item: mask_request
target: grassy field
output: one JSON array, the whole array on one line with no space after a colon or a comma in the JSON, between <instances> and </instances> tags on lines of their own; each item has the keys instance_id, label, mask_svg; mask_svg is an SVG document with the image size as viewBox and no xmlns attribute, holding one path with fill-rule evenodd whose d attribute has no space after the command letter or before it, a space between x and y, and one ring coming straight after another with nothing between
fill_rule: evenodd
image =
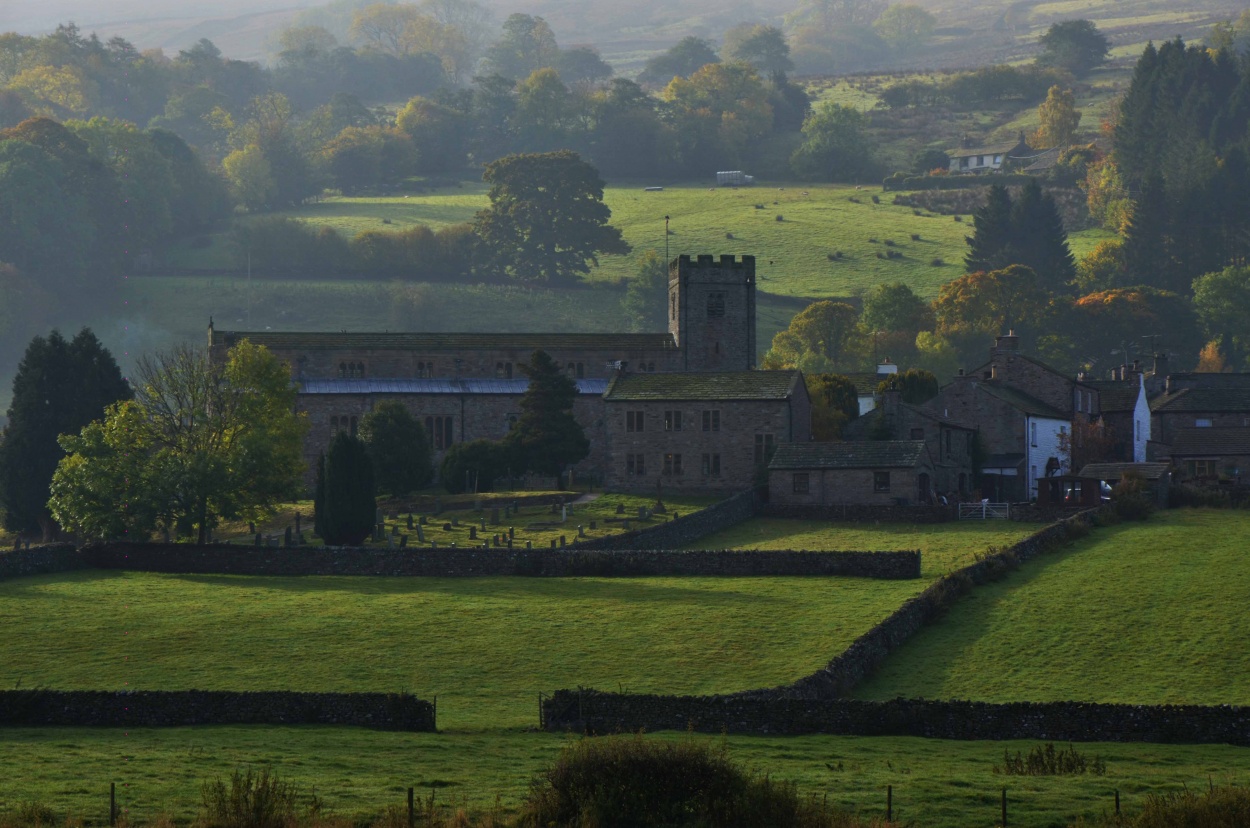
<instances>
[{"instance_id":1,"label":"grassy field","mask_svg":"<svg viewBox=\"0 0 1250 828\"><path fill-rule=\"evenodd\" d=\"M324 800L333 814L366 816L403 802L408 785L479 810L493 807L497 795L506 810L524 797L530 777L553 759L568 737L512 730L407 734L324 727L214 727L124 731L117 729L0 729L0 813L23 801L41 799L61 814L78 813L99 823L107 812L108 783L116 781L119 803L130 818L144 819L162 811L184 820L196 815L201 782L229 775L235 768L265 766ZM732 758L798 784L801 791L871 816L884 816L885 786L894 786L895 818L919 828L964 828L996 825L1000 790L1009 787L1011 825L1023 828L1052 828L1111 809L1113 790L1119 790L1125 810L1135 809L1148 794L1215 783L1250 781L1250 749L1216 745L1087 744L1077 748L1107 760L1106 776L1004 778L991 772L1006 750L1027 752L1035 742L950 742L917 738L799 737L729 737L727 741ZM678 739L684 735L666 734L655 738Z\"/></svg>"},{"instance_id":2,"label":"grassy field","mask_svg":"<svg viewBox=\"0 0 1250 828\"><path fill-rule=\"evenodd\" d=\"M449 729L535 726L537 692L575 686L687 693L726 692L785 683L820 667L915 590L915 582L803 578L529 579L524 578L408 579L350 577L261 578L90 571L0 583L0 687L159 688L411 691L424 698L439 696L439 724Z\"/></svg>"},{"instance_id":3,"label":"grassy field","mask_svg":"<svg viewBox=\"0 0 1250 828\"><path fill-rule=\"evenodd\" d=\"M922 697L1009 701L1074 700L1135 703L1250 704L1250 649L1250 619L1243 610L1250 600L1250 513L1177 509L1160 514L1147 523L1105 528L1061 553L1036 560L1002 582L975 590L942 620L911 639L858 694L864 698Z\"/></svg>"},{"instance_id":4,"label":"grassy field","mask_svg":"<svg viewBox=\"0 0 1250 828\"><path fill-rule=\"evenodd\" d=\"M750 188L715 188L693 183L666 187L662 192L643 192L643 184L610 185L604 197L613 212L612 220L635 250L628 256L604 256L590 280L615 282L633 277L638 256L647 249L664 250L664 215L670 216L669 253L756 255L760 289L783 296L822 297L857 295L884 281L905 281L920 295L933 298L942 284L961 275L969 224L942 215L921 213L893 204L894 194L881 194L876 187L777 182ZM471 220L475 212L488 204L483 184L469 184L405 197L331 198L283 213L313 224L331 227L349 237L365 230L398 230L421 223L434 227ZM171 260L176 266L233 267L222 235L208 248L194 251L174 249ZM1082 231L1071 238L1072 251L1080 257L1090 246ZM889 239L904 258L882 259ZM840 251L844 258L832 262L828 256Z\"/></svg>"},{"instance_id":5,"label":"grassy field","mask_svg":"<svg viewBox=\"0 0 1250 828\"><path fill-rule=\"evenodd\" d=\"M934 578L973 562L974 556L992 547L1005 547L1020 541L1037 530L1036 525L991 521L971 521L924 525L890 524L832 524L826 521L756 518L700 540L689 548L714 549L795 549L819 551L877 551L920 550L922 554L922 573L925 578Z\"/></svg>"}]
</instances>

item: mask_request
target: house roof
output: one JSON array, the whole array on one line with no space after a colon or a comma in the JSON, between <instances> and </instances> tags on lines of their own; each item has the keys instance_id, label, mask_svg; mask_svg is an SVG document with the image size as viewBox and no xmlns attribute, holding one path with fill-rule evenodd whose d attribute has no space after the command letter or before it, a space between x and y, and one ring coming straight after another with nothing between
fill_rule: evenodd
<instances>
[{"instance_id":1,"label":"house roof","mask_svg":"<svg viewBox=\"0 0 1250 828\"><path fill-rule=\"evenodd\" d=\"M1012 141L986 145L967 149L961 148L948 152L948 156L952 158L960 158L984 155L991 155L998 154L1005 155L1016 149L1020 145L1018 141Z\"/></svg>"},{"instance_id":2,"label":"house roof","mask_svg":"<svg viewBox=\"0 0 1250 828\"><path fill-rule=\"evenodd\" d=\"M1212 427L1210 428L1189 428L1179 429L1174 433L1171 452L1172 458L1207 456L1250 455L1250 427Z\"/></svg>"},{"instance_id":3,"label":"house roof","mask_svg":"<svg viewBox=\"0 0 1250 828\"><path fill-rule=\"evenodd\" d=\"M1196 388L1189 388L1162 395L1151 401L1150 406L1153 413L1233 413L1244 412L1250 415L1250 384L1245 387Z\"/></svg>"},{"instance_id":4,"label":"house roof","mask_svg":"<svg viewBox=\"0 0 1250 828\"><path fill-rule=\"evenodd\" d=\"M1058 147L1038 151L1031 155L1018 157L1016 160L1031 162L1021 171L1025 173L1043 172L1053 168L1057 163L1062 150Z\"/></svg>"},{"instance_id":5,"label":"house roof","mask_svg":"<svg viewBox=\"0 0 1250 828\"><path fill-rule=\"evenodd\" d=\"M1069 419L1069 415L1021 391L992 382L983 382L978 386L981 390L1023 412L1029 415L1052 419L1065 420Z\"/></svg>"},{"instance_id":6,"label":"house roof","mask_svg":"<svg viewBox=\"0 0 1250 828\"><path fill-rule=\"evenodd\" d=\"M1095 388L1099 393L1099 406L1102 413L1134 411L1141 391L1140 380L1135 379L1122 381L1116 380L1085 380L1083 384Z\"/></svg>"},{"instance_id":7,"label":"house roof","mask_svg":"<svg viewBox=\"0 0 1250 828\"><path fill-rule=\"evenodd\" d=\"M1079 473L1080 477L1104 480L1120 479L1125 473L1131 472L1138 474L1146 480L1158 480L1168 472L1169 465L1164 463L1134 463L1123 462L1119 463L1098 463L1085 465Z\"/></svg>"},{"instance_id":8,"label":"house roof","mask_svg":"<svg viewBox=\"0 0 1250 828\"><path fill-rule=\"evenodd\" d=\"M797 371L742 371L736 372L682 373L622 373L615 376L609 384L604 395L607 401L763 400L785 400L792 396L797 385L802 383L802 374Z\"/></svg>"},{"instance_id":9,"label":"house roof","mask_svg":"<svg viewBox=\"0 0 1250 828\"><path fill-rule=\"evenodd\" d=\"M854 469L877 468L914 468L925 454L925 441L847 441L834 442L783 443L779 445L769 465L769 469Z\"/></svg>"},{"instance_id":10,"label":"house roof","mask_svg":"<svg viewBox=\"0 0 1250 828\"><path fill-rule=\"evenodd\" d=\"M472 395L477 394L522 395L529 386L529 379L488 379L468 378L462 379L428 378L388 379L349 378L345 379L309 379L300 381L300 395L418 394L435 395ZM575 379L580 395L603 395L610 381L604 378Z\"/></svg>"},{"instance_id":11,"label":"house roof","mask_svg":"<svg viewBox=\"0 0 1250 828\"><path fill-rule=\"evenodd\" d=\"M642 350L676 350L677 346L670 333L459 333L347 332L331 332L221 331L213 330L212 343L231 345L245 338L254 344L282 350L341 350L345 349L430 351L459 350L579 350L619 353Z\"/></svg>"},{"instance_id":12,"label":"house roof","mask_svg":"<svg viewBox=\"0 0 1250 828\"><path fill-rule=\"evenodd\" d=\"M861 396L866 395L875 394L876 388L888 375L880 374L873 372L855 372L842 375L854 384L857 392Z\"/></svg>"}]
</instances>

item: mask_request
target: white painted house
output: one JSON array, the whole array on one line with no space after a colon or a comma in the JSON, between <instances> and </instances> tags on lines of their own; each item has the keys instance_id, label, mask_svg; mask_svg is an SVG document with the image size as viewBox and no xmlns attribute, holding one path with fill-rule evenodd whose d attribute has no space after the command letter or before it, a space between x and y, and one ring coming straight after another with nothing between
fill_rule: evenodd
<instances>
[{"instance_id":1,"label":"white painted house","mask_svg":"<svg viewBox=\"0 0 1250 828\"><path fill-rule=\"evenodd\" d=\"M1036 152L1025 141L1022 133L1018 141L975 147L968 147L956 149L949 152L950 164L949 170L951 174L973 174L999 171L1014 160L1018 161L1035 156Z\"/></svg>"}]
</instances>

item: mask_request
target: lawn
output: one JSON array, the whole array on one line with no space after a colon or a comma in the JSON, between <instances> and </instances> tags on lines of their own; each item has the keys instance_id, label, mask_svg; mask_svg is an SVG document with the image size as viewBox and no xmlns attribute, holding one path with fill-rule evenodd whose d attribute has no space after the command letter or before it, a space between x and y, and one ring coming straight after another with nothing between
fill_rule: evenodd
<instances>
[{"instance_id":1,"label":"lawn","mask_svg":"<svg viewBox=\"0 0 1250 828\"><path fill-rule=\"evenodd\" d=\"M86 571L0 582L0 687L173 689L177 688L410 691L426 699L438 695L440 728L519 728L537 725L536 694L578 685L645 692L716 693L787 683L822 666L916 590L916 582L806 578L671 578L625 579L281 577L180 576L138 572Z\"/></svg>"},{"instance_id":2,"label":"lawn","mask_svg":"<svg viewBox=\"0 0 1250 828\"><path fill-rule=\"evenodd\" d=\"M1102 529L1062 553L1038 558L1004 581L978 589L955 606L942 621L921 631L888 660L880 672L857 692L861 698L881 699L897 697L956 698L1001 702L1063 700L1134 703L1250 704L1250 618L1243 609L1250 603L1250 513L1236 511L1176 510L1159 514L1146 523Z\"/></svg>"},{"instance_id":3,"label":"lawn","mask_svg":"<svg viewBox=\"0 0 1250 828\"><path fill-rule=\"evenodd\" d=\"M403 802L408 785L428 796L433 788L442 802L454 799L474 809L489 809L498 795L505 810L515 805L525 794L531 776L552 760L568 737L511 730L409 734L322 727L208 727L153 730L87 729L0 729L0 812L25 800L43 800L61 814L78 813L99 823L107 812L108 782L117 782L118 802L131 819L145 819L164 811L184 821L196 815L202 781L227 776L237 768L267 765L306 793L315 792L335 814L365 816ZM1011 825L1026 828L1059 826L1112 809L1113 791L1119 790L1125 810L1134 810L1148 794L1215 783L1250 781L1250 750L1217 745L1088 744L1077 749L1106 759L1106 776L1060 777L1002 777L991 772L1006 750L1027 752L1036 742L951 742L925 739L806 736L802 737L731 737L726 740L732 758L798 784L801 791L871 816L884 816L885 785L893 785L895 817L918 828L963 828L996 824L1001 788L1009 788ZM677 733L652 738L688 738Z\"/></svg>"},{"instance_id":4,"label":"lawn","mask_svg":"<svg viewBox=\"0 0 1250 828\"><path fill-rule=\"evenodd\" d=\"M826 521L756 518L700 540L689 548L714 549L795 549L819 551L877 551L920 550L922 554L922 574L924 578L935 578L973 562L974 556L992 547L1007 547L1038 531L1038 525L995 521L966 521L937 524L837 524Z\"/></svg>"}]
</instances>

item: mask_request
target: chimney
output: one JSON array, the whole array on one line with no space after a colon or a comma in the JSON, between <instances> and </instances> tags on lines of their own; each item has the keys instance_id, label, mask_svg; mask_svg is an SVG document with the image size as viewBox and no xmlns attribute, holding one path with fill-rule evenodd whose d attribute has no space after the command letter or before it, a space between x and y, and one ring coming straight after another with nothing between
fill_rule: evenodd
<instances>
[{"instance_id":1,"label":"chimney","mask_svg":"<svg viewBox=\"0 0 1250 828\"><path fill-rule=\"evenodd\" d=\"M884 357L877 367L877 374L878 378L883 378L889 375L898 373L898 366L890 361L889 357Z\"/></svg>"},{"instance_id":2,"label":"chimney","mask_svg":"<svg viewBox=\"0 0 1250 828\"><path fill-rule=\"evenodd\" d=\"M882 412L887 418L894 419L898 413L901 400L901 390L896 388L892 388L884 392L882 399Z\"/></svg>"},{"instance_id":3,"label":"chimney","mask_svg":"<svg viewBox=\"0 0 1250 828\"><path fill-rule=\"evenodd\" d=\"M1168 372L1168 358L1166 353L1155 353L1153 361L1154 376L1158 377L1165 376Z\"/></svg>"},{"instance_id":4,"label":"chimney","mask_svg":"<svg viewBox=\"0 0 1250 828\"><path fill-rule=\"evenodd\" d=\"M992 363L990 367L990 372L987 378L991 380L996 380L1000 379L999 365L996 363Z\"/></svg>"},{"instance_id":5,"label":"chimney","mask_svg":"<svg viewBox=\"0 0 1250 828\"><path fill-rule=\"evenodd\" d=\"M994 349L997 352L1004 352L1008 351L1015 352L1019 351L1019 338L1014 334L1014 330L1010 330L1008 334L996 337Z\"/></svg>"}]
</instances>

